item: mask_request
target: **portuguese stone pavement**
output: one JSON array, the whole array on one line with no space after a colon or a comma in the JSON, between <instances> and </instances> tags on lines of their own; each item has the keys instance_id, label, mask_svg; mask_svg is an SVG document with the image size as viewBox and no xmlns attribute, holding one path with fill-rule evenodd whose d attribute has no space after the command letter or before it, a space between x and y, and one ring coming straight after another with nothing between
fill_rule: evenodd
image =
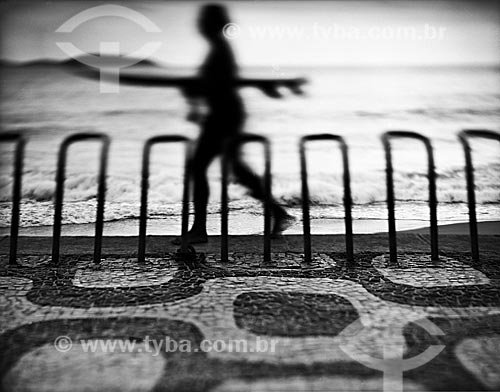
<instances>
[{"instance_id":1,"label":"portuguese stone pavement","mask_svg":"<svg viewBox=\"0 0 500 392\"><path fill-rule=\"evenodd\" d=\"M438 262L432 262L422 246L407 247L399 255L397 265L390 264L386 253L368 245L356 252L354 264L346 263L340 245L332 252L315 252L313 263L305 264L298 248L289 247L273 253L273 262L264 263L257 246L249 246L251 240L242 238L233 249L229 263L223 263L207 248L206 265L193 270L174 260L171 249L150 254L145 264L139 265L126 248L120 255L120 239L114 245L114 251L104 253L102 264L94 265L88 252L67 252L58 266L52 265L47 251L26 239L17 266L9 266L3 246L0 270L0 374L3 391L302 391L393 390L416 391L451 390L496 390L500 387L500 250L492 237L479 262L471 262L466 242L456 247L451 239Z\"/></svg>"}]
</instances>

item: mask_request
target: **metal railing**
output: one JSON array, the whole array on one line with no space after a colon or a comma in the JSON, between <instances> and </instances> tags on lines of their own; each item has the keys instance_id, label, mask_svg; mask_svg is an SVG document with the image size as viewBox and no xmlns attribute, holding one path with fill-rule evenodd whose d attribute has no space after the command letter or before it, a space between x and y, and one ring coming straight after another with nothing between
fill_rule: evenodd
<instances>
[{"instance_id":1,"label":"metal railing","mask_svg":"<svg viewBox=\"0 0 500 392\"><path fill-rule=\"evenodd\" d=\"M106 187L106 176L110 139L108 135L100 133L78 133L70 136L63 140L58 153L56 180L55 207L53 229L52 262L58 264L60 257L60 242L62 219L62 214L64 195L65 172L67 159L67 151L71 145L78 142L91 140L100 141L102 145L99 163L98 188L97 191L97 206L95 227L94 250L94 254L93 259L95 263L100 263L101 259L101 253L103 229L104 211Z\"/></svg>"},{"instance_id":2,"label":"metal railing","mask_svg":"<svg viewBox=\"0 0 500 392\"><path fill-rule=\"evenodd\" d=\"M343 186L344 192L343 197L343 201L345 213L345 232L347 261L353 262L353 242L352 219L352 202L350 182L350 174L348 154L348 147L344 140L341 136L330 134L315 134L302 137L299 144L301 178L302 200L303 229L304 245L304 260L311 263L311 241L310 224L309 201L309 194L307 165L306 158L306 143L313 141L333 141L338 143L342 154L343 170Z\"/></svg>"},{"instance_id":3,"label":"metal railing","mask_svg":"<svg viewBox=\"0 0 500 392\"><path fill-rule=\"evenodd\" d=\"M143 148L141 179L141 199L140 212L139 233L138 256L138 260L141 264L145 262L146 241L146 231L147 227L149 178L150 166L150 157L152 148L155 144L164 143L185 143L185 153L183 186L182 207L181 240L181 251L186 252L188 244L186 235L188 230L189 216L189 163L191 152L190 141L187 137L176 135L166 135L164 136L157 136L147 140Z\"/></svg>"},{"instance_id":4,"label":"metal railing","mask_svg":"<svg viewBox=\"0 0 500 392\"><path fill-rule=\"evenodd\" d=\"M390 260L393 264L397 262L397 245L395 219L395 202L393 176L392 154L390 140L396 138L407 138L419 140L424 144L427 154L427 175L429 183L429 198L430 220L431 254L432 260L439 260L438 249L437 204L435 166L432 145L428 138L415 132L405 131L388 131L382 135L382 141L385 153L386 169L386 186L388 215Z\"/></svg>"},{"instance_id":5,"label":"metal railing","mask_svg":"<svg viewBox=\"0 0 500 392\"><path fill-rule=\"evenodd\" d=\"M25 140L19 133L2 133L0 136L0 143L15 143L14 157L14 161L12 195L11 223L10 232L9 264L13 265L17 263L17 257L18 239L20 215L20 205L22 197L22 178L24 158Z\"/></svg>"},{"instance_id":6,"label":"metal railing","mask_svg":"<svg viewBox=\"0 0 500 392\"><path fill-rule=\"evenodd\" d=\"M65 175L68 148L76 142L94 140L102 143L99 166L93 262L99 263L101 259L106 183L106 173L110 140L109 136L99 133L78 133L65 138L59 149L57 165L54 220L53 227L52 261L58 264L60 257L60 244ZM421 141L425 146L427 153L427 174L429 185L431 256L434 261L439 258L438 239L436 181L433 149L429 139L418 133L406 131L390 131L382 134L382 142L385 151L390 260L397 263L397 247L395 217L395 202L391 140L395 138L409 138ZM263 145L265 162L264 181L264 261L271 261L271 205L272 199L271 154L270 143L264 136L245 134L227 144L222 159L221 223L221 261L228 261L228 185L230 154L234 154L245 143L256 142ZM306 159L306 144L311 141L334 141L338 143L342 154L346 242L346 259L353 261L352 207L348 153L348 147L343 138L337 135L325 134L304 136L300 141L299 148L301 171L303 226L304 240L304 258L306 262L311 261L311 246L308 178ZM184 136L172 135L154 137L147 140L143 148L142 165L138 258L139 262L144 262L145 258L150 155L152 147L158 143L185 143L186 147L182 209L181 250L185 251L187 247L186 237L189 221L189 161L191 153L190 140ZM9 263L14 265L17 259L20 210L25 139L20 133L4 132L0 134L0 143L15 143L10 236ZM457 135L464 149L468 200L470 236L472 260L479 261L479 253L474 176L470 138L480 138L500 141L500 134L489 130L464 130Z\"/></svg>"},{"instance_id":7,"label":"metal railing","mask_svg":"<svg viewBox=\"0 0 500 392\"><path fill-rule=\"evenodd\" d=\"M262 144L264 149L265 168L264 169L264 253L264 262L271 261L271 202L272 198L271 167L271 154L270 145L268 139L262 136L253 134L243 134L229 142L225 147L222 159L221 176L222 187L221 188L221 259L224 263L228 261L228 216L229 212L228 203L228 187L229 163L231 154L237 154L237 150L244 144L251 142L256 142Z\"/></svg>"},{"instance_id":8,"label":"metal railing","mask_svg":"<svg viewBox=\"0 0 500 392\"><path fill-rule=\"evenodd\" d=\"M500 134L487 130L463 130L457 135L463 147L465 160L465 166L467 189L469 216L469 224L471 248L472 259L475 261L479 261L479 247L476 211L475 184L474 175L474 169L472 161L472 152L468 138L480 138L492 140L500 142Z\"/></svg>"}]
</instances>

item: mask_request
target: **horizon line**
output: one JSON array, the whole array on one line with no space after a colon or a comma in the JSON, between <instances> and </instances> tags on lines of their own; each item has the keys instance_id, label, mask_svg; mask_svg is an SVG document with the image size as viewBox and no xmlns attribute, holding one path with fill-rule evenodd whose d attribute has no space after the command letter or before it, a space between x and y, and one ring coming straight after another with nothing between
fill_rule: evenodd
<instances>
[{"instance_id":1,"label":"horizon line","mask_svg":"<svg viewBox=\"0 0 500 392\"><path fill-rule=\"evenodd\" d=\"M270 64L261 63L247 64L240 64L241 68L253 67L258 68L305 68L309 67L324 68L411 68L424 68L467 67L500 67L500 62L455 62L451 63L314 63L292 64L278 64L274 63ZM15 66L21 66L36 63L50 63L54 64L63 63L71 60L78 61L69 57L65 58L45 57L35 58L27 60L19 60L0 56L0 63ZM169 63L157 58L150 58L142 61L152 63L159 66L168 67L197 68L199 64L177 63Z\"/></svg>"}]
</instances>

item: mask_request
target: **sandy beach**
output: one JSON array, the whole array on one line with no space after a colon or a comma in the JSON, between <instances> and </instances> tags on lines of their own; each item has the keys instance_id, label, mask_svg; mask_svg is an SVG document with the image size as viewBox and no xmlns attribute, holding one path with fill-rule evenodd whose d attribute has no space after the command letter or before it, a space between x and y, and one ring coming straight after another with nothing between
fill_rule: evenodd
<instances>
[{"instance_id":1,"label":"sandy beach","mask_svg":"<svg viewBox=\"0 0 500 392\"><path fill-rule=\"evenodd\" d=\"M232 213L229 219L229 234L234 235L262 235L263 216L240 217L237 213ZM138 236L138 219L133 219L105 222L103 236ZM177 235L180 231L180 221L178 217L167 217L163 219L148 219L148 235ZM314 219L311 224L311 233L319 235L324 234L342 234L346 231L343 219ZM353 233L358 234L367 234L384 233L388 231L388 225L386 220L378 219L358 219L353 221ZM397 220L397 231L406 233L419 234L429 234L429 225L427 221L417 220ZM63 226L62 236L92 236L94 232L94 224L69 224ZM462 235L469 234L469 227L468 222L439 224L439 235L453 234ZM52 236L52 226L39 226L37 227L20 227L20 236ZM483 235L500 235L500 221L478 222L478 234ZM216 215L210 215L207 223L209 235L218 235L220 231L220 217ZM296 216L297 220L284 234L291 235L302 235L302 224L300 216ZM0 229L0 236L8 236L10 230L7 226Z\"/></svg>"},{"instance_id":2,"label":"sandy beach","mask_svg":"<svg viewBox=\"0 0 500 392\"><path fill-rule=\"evenodd\" d=\"M439 225L439 235L454 235L469 234L469 227L468 223L458 223L454 224ZM478 235L500 235L500 221L489 221L487 222L478 222ZM402 230L406 233L421 234L425 234L429 233L429 227L423 227L418 229L406 230Z\"/></svg>"}]
</instances>

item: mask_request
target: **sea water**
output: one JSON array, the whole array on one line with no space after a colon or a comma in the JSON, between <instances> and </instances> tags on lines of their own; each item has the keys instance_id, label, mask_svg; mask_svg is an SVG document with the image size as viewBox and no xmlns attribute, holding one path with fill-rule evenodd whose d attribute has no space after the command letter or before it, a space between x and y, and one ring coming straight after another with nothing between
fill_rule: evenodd
<instances>
[{"instance_id":1,"label":"sea water","mask_svg":"<svg viewBox=\"0 0 500 392\"><path fill-rule=\"evenodd\" d=\"M301 200L298 147L300 136L316 133L334 133L344 137L349 147L355 232L379 231L387 225L384 153L379 135L388 130L408 130L420 132L430 138L434 148L437 174L438 216L440 224L468 221L463 151L456 134L462 129L488 129L500 131L500 69L495 67L359 68L275 68L242 69L243 74L273 77L304 76L310 80L302 97L283 91L283 99L271 99L252 87L241 90L248 116L245 131L267 136L272 144L273 195L299 220L291 231L300 232ZM105 233L136 235L139 212L141 154L144 141L153 135L178 134L196 138L199 131L198 125L185 121L188 106L179 90L165 88L121 86L118 94L100 94L98 82L81 78L57 65L2 68L1 119L2 131L21 131L27 138L21 217L22 229L29 234L52 224L57 150L64 137L76 132L104 132L111 136L105 215ZM308 147L308 160L311 212L314 232L342 232L343 206L342 163L338 147L332 142L314 142ZM428 190L425 150L421 142L395 139L393 146L398 229L429 225ZM183 151L180 145L161 145L153 148L149 200L150 232L158 234L179 233ZM66 178L63 222L71 234L89 234L95 217L95 199L99 145L94 142L82 142L70 148ZM476 178L477 212L479 220L500 220L500 176L499 145L490 141L473 141L473 154ZM244 234L262 232L262 206L236 183L229 186L231 215L230 232ZM0 180L0 225L6 233L10 220L12 147L2 146L2 164ZM217 158L209 171L211 191L208 213L209 232L217 234L220 208L220 166ZM257 144L244 148L245 160L260 174L263 169L262 150Z\"/></svg>"}]
</instances>

